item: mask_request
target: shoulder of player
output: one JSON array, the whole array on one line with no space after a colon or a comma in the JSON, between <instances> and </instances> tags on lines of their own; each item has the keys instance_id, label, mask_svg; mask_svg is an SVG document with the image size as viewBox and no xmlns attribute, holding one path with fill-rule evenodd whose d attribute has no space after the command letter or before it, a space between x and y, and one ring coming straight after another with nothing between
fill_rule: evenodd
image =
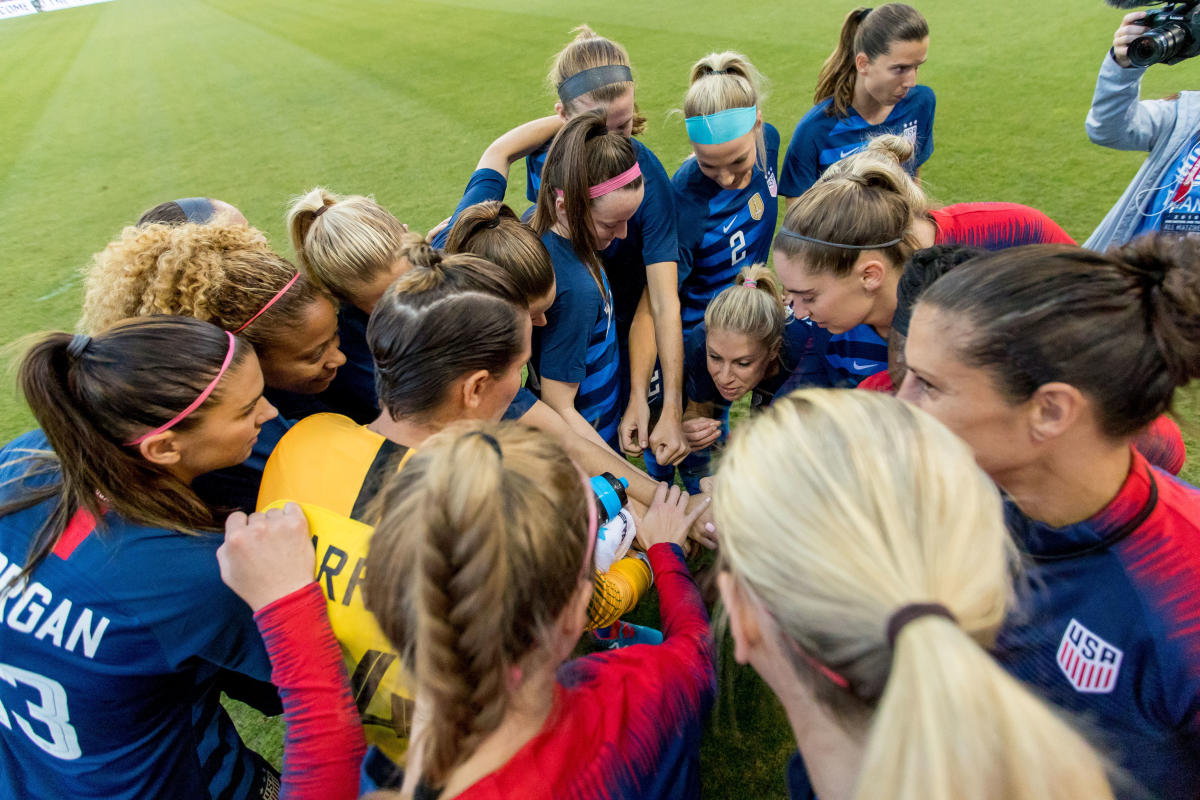
<instances>
[{"instance_id":1,"label":"shoulder of player","mask_svg":"<svg viewBox=\"0 0 1200 800\"><path fill-rule=\"evenodd\" d=\"M838 117L829 113L832 103L832 98L827 98L812 107L798 122L793 133L792 144L796 144L798 140L821 137L838 122Z\"/></svg>"},{"instance_id":2,"label":"shoulder of player","mask_svg":"<svg viewBox=\"0 0 1200 800\"><path fill-rule=\"evenodd\" d=\"M906 96L902 102L911 107L916 108L920 107L933 106L937 100L931 87L919 84L913 87Z\"/></svg>"},{"instance_id":3,"label":"shoulder of player","mask_svg":"<svg viewBox=\"0 0 1200 800\"><path fill-rule=\"evenodd\" d=\"M781 139L778 129L770 123L764 121L763 128L764 141L769 149L778 149Z\"/></svg>"}]
</instances>

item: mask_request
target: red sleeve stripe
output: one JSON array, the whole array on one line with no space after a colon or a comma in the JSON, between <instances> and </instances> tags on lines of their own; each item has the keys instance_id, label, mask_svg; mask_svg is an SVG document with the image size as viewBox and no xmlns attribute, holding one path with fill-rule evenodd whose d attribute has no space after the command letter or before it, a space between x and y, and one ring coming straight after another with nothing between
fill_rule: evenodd
<instances>
[{"instance_id":1,"label":"red sleeve stripe","mask_svg":"<svg viewBox=\"0 0 1200 800\"><path fill-rule=\"evenodd\" d=\"M68 559L75 550L96 527L96 521L90 512L82 508L76 511L63 532L53 550L53 554L64 560Z\"/></svg>"}]
</instances>

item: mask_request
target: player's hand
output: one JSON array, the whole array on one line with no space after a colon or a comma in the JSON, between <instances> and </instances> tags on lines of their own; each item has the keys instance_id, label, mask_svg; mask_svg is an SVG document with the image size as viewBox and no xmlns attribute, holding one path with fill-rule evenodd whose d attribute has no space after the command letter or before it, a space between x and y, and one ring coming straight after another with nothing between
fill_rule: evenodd
<instances>
[{"instance_id":1,"label":"player's hand","mask_svg":"<svg viewBox=\"0 0 1200 800\"><path fill-rule=\"evenodd\" d=\"M688 537L688 533L693 524L708 506L707 502L699 503L697 508L689 509L689 497L676 486L669 486L665 483L659 483L654 499L650 507L637 525L636 539L643 549L648 550L656 544L665 543L673 543L682 546Z\"/></svg>"},{"instance_id":2,"label":"player's hand","mask_svg":"<svg viewBox=\"0 0 1200 800\"><path fill-rule=\"evenodd\" d=\"M225 541L216 551L222 580L255 611L313 582L315 556L306 518L297 503L287 503L284 508L246 515L241 512L232 513L226 521Z\"/></svg>"},{"instance_id":3,"label":"player's hand","mask_svg":"<svg viewBox=\"0 0 1200 800\"><path fill-rule=\"evenodd\" d=\"M448 226L452 218L453 217L447 217L431 229L426 235L426 239L431 242L440 232ZM407 233L407 227L405 229Z\"/></svg>"},{"instance_id":4,"label":"player's hand","mask_svg":"<svg viewBox=\"0 0 1200 800\"><path fill-rule=\"evenodd\" d=\"M657 463L664 466L677 464L691 452L684 434L679 413L664 407L663 411L650 436L650 445Z\"/></svg>"},{"instance_id":5,"label":"player's hand","mask_svg":"<svg viewBox=\"0 0 1200 800\"><path fill-rule=\"evenodd\" d=\"M1145 25L1134 24L1142 19L1146 16L1146 11L1132 11L1123 18L1121 27L1116 30L1112 46L1113 58L1120 66L1128 68L1132 66L1127 54L1128 46L1134 39L1143 34L1149 29Z\"/></svg>"},{"instance_id":6,"label":"player's hand","mask_svg":"<svg viewBox=\"0 0 1200 800\"><path fill-rule=\"evenodd\" d=\"M650 413L644 394L631 396L629 404L620 424L619 433L622 450L629 456L640 456L649 445L649 426Z\"/></svg>"},{"instance_id":7,"label":"player's hand","mask_svg":"<svg viewBox=\"0 0 1200 800\"><path fill-rule=\"evenodd\" d=\"M711 502L713 478L705 477L700 480L701 492L691 495L689 499L689 512L699 509L701 513L692 524L689 536L696 543L708 549L716 549L719 543L718 533L713 516Z\"/></svg>"},{"instance_id":8,"label":"player's hand","mask_svg":"<svg viewBox=\"0 0 1200 800\"><path fill-rule=\"evenodd\" d=\"M720 421L706 417L696 417L682 421L682 429L689 448L693 452L704 449L718 441L721 435L722 427Z\"/></svg>"}]
</instances>

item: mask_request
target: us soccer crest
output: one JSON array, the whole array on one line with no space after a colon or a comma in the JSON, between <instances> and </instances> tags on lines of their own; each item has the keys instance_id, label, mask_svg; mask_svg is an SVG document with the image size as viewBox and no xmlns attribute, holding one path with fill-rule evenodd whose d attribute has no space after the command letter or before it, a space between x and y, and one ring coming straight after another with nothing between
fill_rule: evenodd
<instances>
[{"instance_id":1,"label":"us soccer crest","mask_svg":"<svg viewBox=\"0 0 1200 800\"><path fill-rule=\"evenodd\" d=\"M748 208L753 219L757 221L762 219L764 211L764 203L759 193L757 192L748 200Z\"/></svg>"},{"instance_id":2,"label":"us soccer crest","mask_svg":"<svg viewBox=\"0 0 1200 800\"><path fill-rule=\"evenodd\" d=\"M1057 656L1058 665L1073 687L1080 693L1111 693L1115 687L1123 655L1122 651L1089 630L1075 619L1071 619L1060 644Z\"/></svg>"}]
</instances>

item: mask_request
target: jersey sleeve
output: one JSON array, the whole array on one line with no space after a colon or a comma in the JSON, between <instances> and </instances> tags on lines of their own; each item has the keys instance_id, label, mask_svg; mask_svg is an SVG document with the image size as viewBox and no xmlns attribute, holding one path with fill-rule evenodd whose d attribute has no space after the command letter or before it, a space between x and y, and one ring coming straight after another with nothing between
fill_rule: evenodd
<instances>
[{"instance_id":1,"label":"jersey sleeve","mask_svg":"<svg viewBox=\"0 0 1200 800\"><path fill-rule=\"evenodd\" d=\"M796 358L795 365L790 374L781 386L778 396L785 395L797 389L807 387L832 387L833 383L827 365L824 353L829 337L827 332L806 320L795 320L790 324L804 326L794 334L804 340L803 348L795 348Z\"/></svg>"},{"instance_id":2,"label":"jersey sleeve","mask_svg":"<svg viewBox=\"0 0 1200 800\"><path fill-rule=\"evenodd\" d=\"M527 413L538 401L537 396L527 388L522 385L518 390L513 400L506 409L503 416L503 420L510 421L519 419Z\"/></svg>"},{"instance_id":3,"label":"jersey sleeve","mask_svg":"<svg viewBox=\"0 0 1200 800\"><path fill-rule=\"evenodd\" d=\"M926 90L928 96L927 100L922 103L920 116L918 124L918 134L914 161L918 167L925 163L931 156L934 148L933 133L936 104L936 96L929 87L919 87Z\"/></svg>"},{"instance_id":4,"label":"jersey sleeve","mask_svg":"<svg viewBox=\"0 0 1200 800\"><path fill-rule=\"evenodd\" d=\"M358 796L360 764L366 752L366 744L339 647L326 617L324 596L316 582L262 608L254 617L271 656L273 682L280 689L286 725L281 800L315 797L350 800Z\"/></svg>"},{"instance_id":5,"label":"jersey sleeve","mask_svg":"<svg viewBox=\"0 0 1200 800\"><path fill-rule=\"evenodd\" d=\"M666 262L674 262L678 257L679 244L678 239L675 200L675 195L669 178L659 159L647 148L637 143L638 163L642 170L645 192L643 200L630 222L641 230L643 264L648 265Z\"/></svg>"},{"instance_id":6,"label":"jersey sleeve","mask_svg":"<svg viewBox=\"0 0 1200 800\"><path fill-rule=\"evenodd\" d=\"M820 176L819 156L821 147L814 113L821 113L818 108L811 109L797 125L785 154L779 177L779 194L788 197L797 197L803 194Z\"/></svg>"},{"instance_id":7,"label":"jersey sleeve","mask_svg":"<svg viewBox=\"0 0 1200 800\"><path fill-rule=\"evenodd\" d=\"M507 179L497 171L487 168L477 170L472 174L462 197L455 209L448 224L433 238L432 245L437 248L444 248L451 230L463 211L473 205L490 200L503 201L507 187Z\"/></svg>"},{"instance_id":8,"label":"jersey sleeve","mask_svg":"<svg viewBox=\"0 0 1200 800\"><path fill-rule=\"evenodd\" d=\"M579 286L560 286L558 294L550 309L546 313L547 323L540 332L540 350L538 362L538 371L541 377L568 383L581 383L586 375L586 355L589 338L595 317L595 309Z\"/></svg>"},{"instance_id":9,"label":"jersey sleeve","mask_svg":"<svg viewBox=\"0 0 1200 800\"><path fill-rule=\"evenodd\" d=\"M707 366L706 328L700 324L686 335L684 344L685 366L685 396L690 401L698 403L716 402L720 398Z\"/></svg>"},{"instance_id":10,"label":"jersey sleeve","mask_svg":"<svg viewBox=\"0 0 1200 800\"><path fill-rule=\"evenodd\" d=\"M682 550L678 545L660 543L651 547L647 553L649 557L659 595L664 639L660 647L670 652L679 668L670 670L672 680L691 680L695 682L692 688L703 699L702 704L710 703L716 692L715 651L707 613L703 601L684 560Z\"/></svg>"}]
</instances>

